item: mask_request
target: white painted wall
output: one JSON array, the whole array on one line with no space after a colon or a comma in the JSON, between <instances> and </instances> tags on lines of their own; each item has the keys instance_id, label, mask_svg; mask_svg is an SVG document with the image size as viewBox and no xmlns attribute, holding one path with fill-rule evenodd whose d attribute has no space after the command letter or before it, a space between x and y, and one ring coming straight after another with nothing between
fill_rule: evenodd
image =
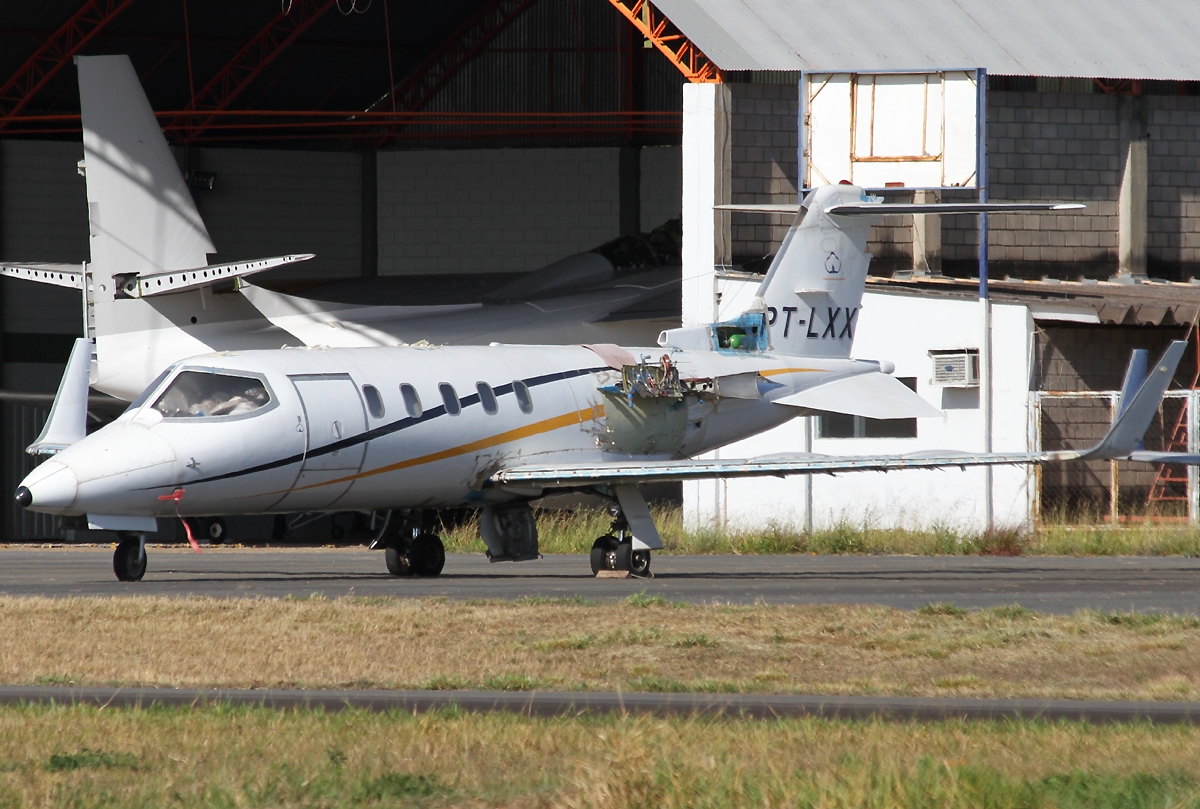
<instances>
[{"instance_id":1,"label":"white painted wall","mask_svg":"<svg viewBox=\"0 0 1200 809\"><path fill-rule=\"evenodd\" d=\"M941 419L919 419L917 439L814 439L814 452L837 455L895 454L937 449L970 451L983 449L982 422L977 389L943 389L931 385L932 365L927 351L937 348L979 348L980 310L978 302L869 292L865 295L853 355L858 358L894 361L897 377L917 377L919 394L944 411ZM840 524L919 528L936 526L980 530L985 526L984 469L949 469L880 473L868 472L812 477L813 523L816 529ZM773 525L804 527L807 478L799 476L785 479L768 478L684 483L684 512L688 525L762 529ZM1029 381L1033 324L1027 308L1019 305L993 305L994 451L1030 451ZM1034 475L1028 467L999 467L994 470L994 511L996 526L1025 526L1030 519ZM781 427L722 449L719 457L729 458L805 450L805 419L797 419ZM755 283L722 282L722 320L748 308Z\"/></svg>"}]
</instances>

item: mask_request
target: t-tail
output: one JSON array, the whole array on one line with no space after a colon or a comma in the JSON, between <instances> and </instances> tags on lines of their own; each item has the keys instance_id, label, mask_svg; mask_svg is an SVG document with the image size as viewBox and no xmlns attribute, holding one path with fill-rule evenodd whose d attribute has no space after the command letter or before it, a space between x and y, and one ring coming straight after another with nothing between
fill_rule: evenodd
<instances>
[{"instance_id":1,"label":"t-tail","mask_svg":"<svg viewBox=\"0 0 1200 809\"><path fill-rule=\"evenodd\" d=\"M806 357L849 358L861 317L862 301L871 255L866 251L871 226L886 214L941 213L968 213L1071 210L1085 207L1079 204L1041 203L886 203L857 186L841 184L821 186L810 190L799 205L720 205L718 209L763 214L793 213L797 214L756 294L752 308L735 322L741 327L754 318L765 319L769 336L769 348L776 353ZM717 336L716 347L727 348ZM713 324L717 332L722 324Z\"/></svg>"},{"instance_id":2,"label":"t-tail","mask_svg":"<svg viewBox=\"0 0 1200 809\"><path fill-rule=\"evenodd\" d=\"M224 348L277 348L284 342L303 344L277 329L240 294L217 294L237 277L313 257L302 254L223 264L208 264L208 255L217 252L204 223L127 56L77 57L85 156L79 167L85 176L89 217L90 263L82 265L2 264L0 274L78 289L83 297L85 335L95 340L90 379L94 388L130 400L164 367L181 358Z\"/></svg>"}]
</instances>

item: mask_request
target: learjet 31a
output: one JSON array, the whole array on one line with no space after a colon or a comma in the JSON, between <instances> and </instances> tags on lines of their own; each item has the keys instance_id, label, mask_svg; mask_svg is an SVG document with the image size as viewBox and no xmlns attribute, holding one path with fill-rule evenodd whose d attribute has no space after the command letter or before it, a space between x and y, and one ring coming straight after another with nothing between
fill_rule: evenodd
<instances>
[{"instance_id":1,"label":"learjet 31a","mask_svg":"<svg viewBox=\"0 0 1200 809\"><path fill-rule=\"evenodd\" d=\"M502 345L483 346L324 348L231 351L192 357L169 366L116 421L85 437L83 425L90 343L79 340L45 431L33 451L62 450L29 474L15 493L18 504L38 512L86 516L91 526L125 533L113 557L118 579L139 580L146 570L145 533L155 530L157 518L262 513L370 510L393 515L379 539L392 574L437 575L445 560L441 542L431 531L438 508L480 507L480 533L493 561L538 558L537 532L529 501L556 492L586 492L609 500L615 514L614 533L595 540L591 568L648 573L651 551L663 546L638 486L651 482L699 478L951 467L1126 456L1137 448L1181 357L1185 343L1175 341L1147 374L1144 360L1131 363L1120 410L1102 443L1087 452L973 454L941 451L898 456L779 455L741 460L701 460L695 456L779 425L797 416L832 411L875 418L939 417L942 413L891 375L892 363L850 358L870 257L865 248L870 224L881 215L912 206L885 204L855 186L823 186L808 193L749 310L729 321L663 331L655 347ZM1055 205L980 204L935 205L924 211L1051 210Z\"/></svg>"}]
</instances>

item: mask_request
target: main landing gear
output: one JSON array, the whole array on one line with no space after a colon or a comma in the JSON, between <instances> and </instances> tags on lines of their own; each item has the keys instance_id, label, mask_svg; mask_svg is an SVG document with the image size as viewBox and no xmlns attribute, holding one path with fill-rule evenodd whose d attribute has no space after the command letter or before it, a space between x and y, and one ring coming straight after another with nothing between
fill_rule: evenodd
<instances>
[{"instance_id":1,"label":"main landing gear","mask_svg":"<svg viewBox=\"0 0 1200 809\"><path fill-rule=\"evenodd\" d=\"M375 536L370 544L371 548L384 548L387 570L394 576L416 575L426 577L438 576L442 571L445 563L445 552L443 543L433 530L435 512L411 512L391 511L380 517L373 515L372 519L377 520Z\"/></svg>"},{"instance_id":2,"label":"main landing gear","mask_svg":"<svg viewBox=\"0 0 1200 809\"><path fill-rule=\"evenodd\" d=\"M125 582L133 582L140 581L146 572L147 564L147 557L145 549L145 536L140 534L119 534L119 541L113 557L114 571L118 580Z\"/></svg>"},{"instance_id":3,"label":"main landing gear","mask_svg":"<svg viewBox=\"0 0 1200 809\"><path fill-rule=\"evenodd\" d=\"M593 574L598 576L603 571L625 571L634 577L645 578L651 576L650 569L651 555L649 550L634 550L633 545L633 535L619 508L613 506L614 520L610 529L613 533L597 538L593 545L590 556L591 567Z\"/></svg>"}]
</instances>

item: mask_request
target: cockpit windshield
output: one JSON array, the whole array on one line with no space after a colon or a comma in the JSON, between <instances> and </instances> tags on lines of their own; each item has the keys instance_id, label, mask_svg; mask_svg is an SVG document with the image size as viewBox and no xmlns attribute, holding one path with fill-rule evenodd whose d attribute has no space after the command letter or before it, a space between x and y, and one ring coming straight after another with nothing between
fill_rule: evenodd
<instances>
[{"instance_id":1,"label":"cockpit windshield","mask_svg":"<svg viewBox=\"0 0 1200 809\"><path fill-rule=\"evenodd\" d=\"M263 381L255 378L234 376L209 372L183 371L177 376L154 404L154 408L168 418L211 417L239 415L252 412L266 405L271 399Z\"/></svg>"}]
</instances>

